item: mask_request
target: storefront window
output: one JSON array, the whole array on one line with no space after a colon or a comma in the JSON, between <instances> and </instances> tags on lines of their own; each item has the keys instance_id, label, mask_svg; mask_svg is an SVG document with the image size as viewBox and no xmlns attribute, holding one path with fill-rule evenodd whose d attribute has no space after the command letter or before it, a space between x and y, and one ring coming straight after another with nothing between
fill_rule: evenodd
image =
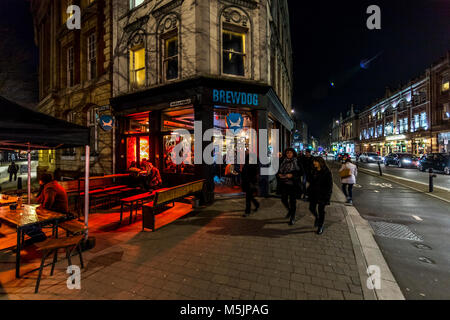
<instances>
[{"instance_id":1,"label":"storefront window","mask_svg":"<svg viewBox=\"0 0 450 320\"><path fill-rule=\"evenodd\" d=\"M163 172L168 173L194 174L194 136L192 133L190 140L186 140L181 136L174 132L163 136ZM182 164L177 164L172 157L172 152L175 147L180 144L184 145L180 152L179 156L182 160ZM189 161L188 159L183 158L183 156L187 156L191 158L190 163L184 163Z\"/></svg>"},{"instance_id":2,"label":"storefront window","mask_svg":"<svg viewBox=\"0 0 450 320\"><path fill-rule=\"evenodd\" d=\"M125 134L134 134L145 133L149 132L149 112L144 112L142 113L138 113L132 114L127 116L126 120L125 129Z\"/></svg>"},{"instance_id":3,"label":"storefront window","mask_svg":"<svg viewBox=\"0 0 450 320\"><path fill-rule=\"evenodd\" d=\"M132 163L134 162L136 165L137 160L136 153L136 137L128 137L126 141L127 141L127 168L130 168Z\"/></svg>"},{"instance_id":4,"label":"storefront window","mask_svg":"<svg viewBox=\"0 0 450 320\"><path fill-rule=\"evenodd\" d=\"M163 111L161 118L162 124L162 131L172 131L178 129L194 130L194 108L190 106L191 107L173 108Z\"/></svg>"}]
</instances>

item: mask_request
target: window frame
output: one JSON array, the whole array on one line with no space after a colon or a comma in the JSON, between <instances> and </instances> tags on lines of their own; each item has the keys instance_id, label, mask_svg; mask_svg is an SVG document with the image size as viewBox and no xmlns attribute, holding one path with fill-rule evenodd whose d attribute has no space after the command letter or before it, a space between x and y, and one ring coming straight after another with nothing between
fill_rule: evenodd
<instances>
[{"instance_id":1,"label":"window frame","mask_svg":"<svg viewBox=\"0 0 450 320\"><path fill-rule=\"evenodd\" d=\"M220 42L221 40L221 63L222 71L221 69L223 75L238 77L247 77L247 63L248 65L247 56L247 43L246 45L248 34L248 30L236 30L236 28L226 26L222 28ZM229 54L233 54L240 55L242 58L243 70L243 74L226 73L224 69L225 62L223 58L225 53ZM237 36L242 36L241 40L242 42L242 52L234 51L235 50L224 49L224 34L229 34Z\"/></svg>"},{"instance_id":2,"label":"window frame","mask_svg":"<svg viewBox=\"0 0 450 320\"><path fill-rule=\"evenodd\" d=\"M75 61L74 50L74 46L68 46L66 50L66 87L70 88L74 86L75 84Z\"/></svg>"},{"instance_id":3,"label":"window frame","mask_svg":"<svg viewBox=\"0 0 450 320\"><path fill-rule=\"evenodd\" d=\"M141 88L146 86L147 82L147 62L146 49L143 43L139 45L132 48L129 48L128 60L129 68L129 85L130 89L136 89ZM136 69L134 68L135 60L135 53L141 50L144 50L144 65L142 68ZM140 71L144 71L144 80L142 84L139 84L137 80L137 72L139 72Z\"/></svg>"},{"instance_id":4,"label":"window frame","mask_svg":"<svg viewBox=\"0 0 450 320\"><path fill-rule=\"evenodd\" d=\"M162 58L162 77L165 82L176 80L180 78L180 68L179 63L180 61L179 56L180 52L179 47L179 35L177 30L169 33L161 37L163 51L161 56ZM177 76L174 78L167 78L168 64L172 60L177 60ZM172 40L176 41L176 54L172 56L168 56L168 42Z\"/></svg>"},{"instance_id":5,"label":"window frame","mask_svg":"<svg viewBox=\"0 0 450 320\"><path fill-rule=\"evenodd\" d=\"M96 44L97 37L95 32L91 32L86 38L87 44L87 79L90 80L97 78L97 42ZM91 39L93 39L92 43L91 44Z\"/></svg>"}]
</instances>

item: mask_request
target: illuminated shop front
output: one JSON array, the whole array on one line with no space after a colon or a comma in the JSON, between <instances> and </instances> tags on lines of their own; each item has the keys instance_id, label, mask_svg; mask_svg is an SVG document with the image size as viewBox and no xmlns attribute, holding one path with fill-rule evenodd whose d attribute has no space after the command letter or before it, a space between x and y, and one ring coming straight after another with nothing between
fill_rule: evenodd
<instances>
[{"instance_id":1,"label":"illuminated shop front","mask_svg":"<svg viewBox=\"0 0 450 320\"><path fill-rule=\"evenodd\" d=\"M228 146L233 146L234 157L237 161L236 149L240 146L247 150L252 146L257 156L262 152L269 156L274 153L275 139L268 130L267 143L267 150L259 150L257 140L253 142L252 132L256 132L260 129L279 129L278 144L281 151L290 145L290 132L293 126L292 120L276 96L271 87L241 82L204 78L199 78L169 84L159 88L154 88L114 98L110 101L120 122L116 138L118 142L116 160L116 172L125 172L131 165L133 161L138 164L145 158L151 161L160 171L165 185L170 186L200 179L206 179L205 199L210 202L216 193L240 193L240 164L235 163L230 166L217 160L226 156ZM194 120L202 123L202 133L213 128L221 132L224 138L223 144L215 146L213 157L215 161L213 165L195 164L194 157L195 149ZM191 149L191 164L175 164L171 156L172 149L179 144L184 144L184 149ZM273 177L261 176L259 192L263 195L269 193L269 182ZM176 129L186 129L192 134L190 139L174 134ZM234 137L226 137L227 128L233 130ZM203 141L200 145L205 149L212 141Z\"/></svg>"},{"instance_id":2,"label":"illuminated shop front","mask_svg":"<svg viewBox=\"0 0 450 320\"><path fill-rule=\"evenodd\" d=\"M450 138L450 132L442 132L444 133L439 133L438 136L437 143L439 148L439 152L444 153L450 153L450 142L449 144Z\"/></svg>"}]
</instances>

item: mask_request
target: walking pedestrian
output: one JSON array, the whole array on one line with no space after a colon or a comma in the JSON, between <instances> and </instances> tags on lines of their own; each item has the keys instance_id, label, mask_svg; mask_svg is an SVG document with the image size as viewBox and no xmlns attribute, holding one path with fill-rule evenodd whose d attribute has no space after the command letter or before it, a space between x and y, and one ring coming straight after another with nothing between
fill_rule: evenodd
<instances>
[{"instance_id":1,"label":"walking pedestrian","mask_svg":"<svg viewBox=\"0 0 450 320\"><path fill-rule=\"evenodd\" d=\"M310 204L309 209L314 216L315 220L314 226L318 228L316 232L318 234L323 234L325 215L325 206L330 204L331 197L333 185L332 176L331 172L322 157L315 157L313 160L313 169L309 187L308 192Z\"/></svg>"},{"instance_id":2,"label":"walking pedestrian","mask_svg":"<svg viewBox=\"0 0 450 320\"><path fill-rule=\"evenodd\" d=\"M303 197L304 200L307 201L308 197L307 187L307 183L310 183L311 178L313 170L313 158L311 154L311 150L307 149L306 151L305 149L305 153L301 159L301 161L303 169L303 173L302 188L304 192Z\"/></svg>"},{"instance_id":3,"label":"walking pedestrian","mask_svg":"<svg viewBox=\"0 0 450 320\"><path fill-rule=\"evenodd\" d=\"M10 176L9 177L9 182L13 181L12 180L13 175L14 177L14 181L18 180L17 179L17 175L19 168L19 166L14 163L16 162L12 161L8 168L8 172Z\"/></svg>"},{"instance_id":4,"label":"walking pedestrian","mask_svg":"<svg viewBox=\"0 0 450 320\"><path fill-rule=\"evenodd\" d=\"M277 175L279 179L281 195L283 204L288 210L286 218L290 218L289 225L293 225L295 223L296 205L296 195L297 197L300 181L300 175L301 173L298 164L295 150L292 148L287 148L284 153L284 158L280 166L279 171Z\"/></svg>"},{"instance_id":5,"label":"walking pedestrian","mask_svg":"<svg viewBox=\"0 0 450 320\"><path fill-rule=\"evenodd\" d=\"M357 167L356 165L352 163L350 158L347 158L344 163L339 170L339 174L340 174L342 186L342 190L347 200L346 203L348 204L352 204L352 194L353 186L356 182L357 171Z\"/></svg>"},{"instance_id":6,"label":"walking pedestrian","mask_svg":"<svg viewBox=\"0 0 450 320\"><path fill-rule=\"evenodd\" d=\"M245 164L243 166L241 174L242 184L242 189L246 194L246 207L245 212L243 216L246 217L251 213L251 203L253 203L255 207L255 212L257 211L260 205L258 201L255 198L255 193L257 192L258 174L258 164L250 164L250 155L246 154L245 160Z\"/></svg>"}]
</instances>

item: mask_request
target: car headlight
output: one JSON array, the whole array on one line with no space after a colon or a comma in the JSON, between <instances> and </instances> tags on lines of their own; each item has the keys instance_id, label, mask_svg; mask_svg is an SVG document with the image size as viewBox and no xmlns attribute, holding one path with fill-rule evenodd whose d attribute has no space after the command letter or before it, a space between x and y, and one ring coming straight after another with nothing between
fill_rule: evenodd
<instances>
[{"instance_id":1,"label":"car headlight","mask_svg":"<svg viewBox=\"0 0 450 320\"><path fill-rule=\"evenodd\" d=\"M407 163L411 163L411 160L407 159L403 159L402 162Z\"/></svg>"}]
</instances>

